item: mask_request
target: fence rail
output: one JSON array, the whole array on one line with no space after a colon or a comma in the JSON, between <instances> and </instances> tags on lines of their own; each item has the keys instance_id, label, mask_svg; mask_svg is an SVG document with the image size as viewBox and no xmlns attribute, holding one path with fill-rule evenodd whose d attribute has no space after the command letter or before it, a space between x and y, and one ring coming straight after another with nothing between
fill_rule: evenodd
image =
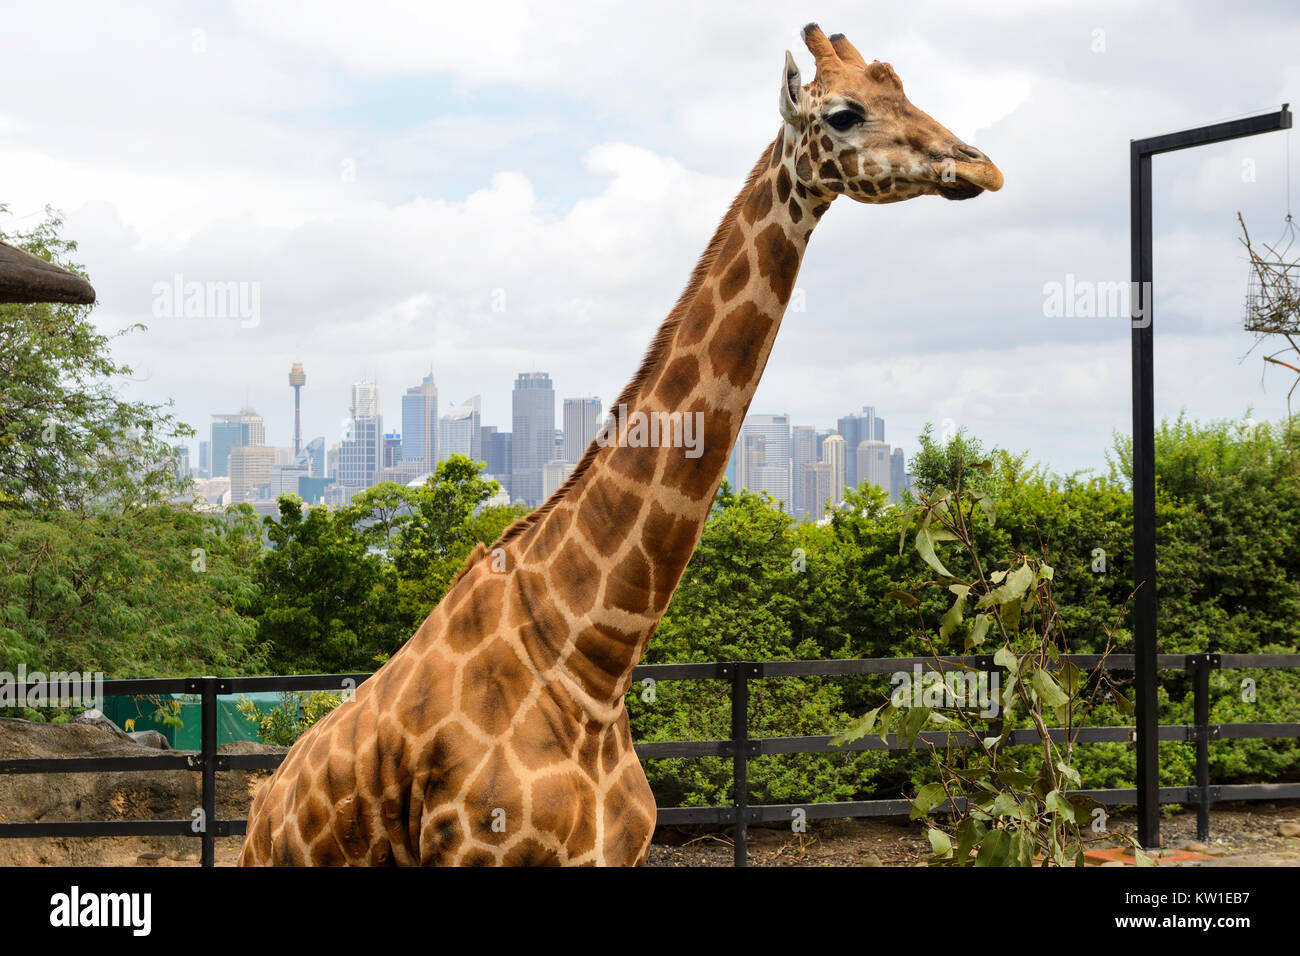
<instances>
[{"instance_id":1,"label":"fence rail","mask_svg":"<svg viewBox=\"0 0 1300 956\"><path fill-rule=\"evenodd\" d=\"M895 816L910 813L911 803L905 799L750 805L748 797L748 760L763 755L909 749L895 734L865 737L837 747L830 736L751 737L747 721L750 681L798 677L834 677L891 674L918 666L990 673L1000 671L989 655L972 656L644 665L635 668L634 680L714 680L728 682L731 707L731 735L725 740L639 742L634 748L641 759L731 757L733 765L733 803L729 806L659 808L658 823L673 825L718 825L734 827L734 865L747 866L747 829L750 824L789 821L800 810L806 819ZM217 752L217 697L253 692L325 690L358 685L372 675L360 674L106 680L103 692L117 695L194 694L201 699L201 749L196 752L130 757L0 759L0 774L186 770L202 773L202 820L49 821L0 823L0 838L143 836L189 836L201 839L203 867L215 865L215 838L245 834L247 820L216 818L216 772L275 769L285 754L221 754ZM1182 670L1193 681L1195 723L1159 726L1159 741L1196 743L1196 783L1159 788L1158 802L1196 805L1198 839L1209 838L1209 810L1215 802L1300 798L1300 783L1212 785L1209 780L1209 744L1215 740L1300 738L1300 722L1210 724L1209 673L1216 669L1300 669L1300 654L1161 654L1156 661L1160 671ZM1133 726L1075 728L1079 743L1135 742ZM1137 788L1072 791L1112 806L1136 803ZM929 731L917 735L922 742L961 747L975 743L965 732ZM1040 743L1042 737L1033 729L1015 729L1006 736L1008 745ZM1104 658L1108 671L1133 671L1134 655L1109 655ZM1081 670L1094 670L1103 660L1102 655L1061 655ZM1048 729L1053 740L1064 739L1065 729Z\"/></svg>"}]
</instances>

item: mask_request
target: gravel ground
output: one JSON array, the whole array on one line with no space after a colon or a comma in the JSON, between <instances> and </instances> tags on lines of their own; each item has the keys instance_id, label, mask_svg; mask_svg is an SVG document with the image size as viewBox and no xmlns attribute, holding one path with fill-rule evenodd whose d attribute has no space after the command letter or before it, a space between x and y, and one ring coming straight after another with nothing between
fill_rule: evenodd
<instances>
[{"instance_id":1,"label":"gravel ground","mask_svg":"<svg viewBox=\"0 0 1300 956\"><path fill-rule=\"evenodd\" d=\"M868 819L816 822L802 835L784 829L757 827L749 831L749 863L754 866L916 866L931 852L921 825L898 819ZM1202 851L1216 858L1204 866L1300 866L1300 837L1281 837L1277 829L1286 821L1300 826L1300 800L1273 804L1225 804L1216 807L1211 816L1211 836ZM67 862L70 856L83 865L122 866L198 866L197 844L187 844L184 851L167 853L141 839L111 838L99 840L40 841L43 852L29 851L5 862L32 865ZM663 829L658 833L649 853L650 867L731 867L734 849L728 834ZM1182 848L1195 839L1195 811L1181 811L1164 816L1160 829L1166 846ZM1088 845L1099 848L1128 845L1116 835L1137 832L1131 815L1116 814L1110 818L1110 835L1097 835ZM236 837L217 840L217 865L235 866L241 841ZM15 844L38 841L1 841L15 851Z\"/></svg>"}]
</instances>

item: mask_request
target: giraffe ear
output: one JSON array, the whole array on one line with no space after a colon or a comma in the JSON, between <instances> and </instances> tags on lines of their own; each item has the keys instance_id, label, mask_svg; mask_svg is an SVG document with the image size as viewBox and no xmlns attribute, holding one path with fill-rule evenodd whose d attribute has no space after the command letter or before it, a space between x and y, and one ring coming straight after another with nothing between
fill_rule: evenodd
<instances>
[{"instance_id":1,"label":"giraffe ear","mask_svg":"<svg viewBox=\"0 0 1300 956\"><path fill-rule=\"evenodd\" d=\"M796 128L802 128L804 120L802 108L803 94L800 70L787 49L783 74L782 85L779 102L781 114L786 121Z\"/></svg>"}]
</instances>

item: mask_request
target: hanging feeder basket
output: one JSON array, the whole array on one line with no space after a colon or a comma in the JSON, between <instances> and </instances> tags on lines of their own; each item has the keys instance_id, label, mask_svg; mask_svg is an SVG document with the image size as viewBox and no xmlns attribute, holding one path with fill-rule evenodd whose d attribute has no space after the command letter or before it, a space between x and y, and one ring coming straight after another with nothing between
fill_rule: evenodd
<instances>
[{"instance_id":1,"label":"hanging feeder basket","mask_svg":"<svg viewBox=\"0 0 1300 956\"><path fill-rule=\"evenodd\" d=\"M1280 252L1272 246L1262 244L1266 254L1261 255L1252 245L1244 222L1239 211L1238 216L1243 232L1242 242L1246 249L1250 262L1243 322L1245 330L1261 335L1274 334L1292 335L1300 333L1300 261L1287 262L1285 257L1290 247L1290 243Z\"/></svg>"}]
</instances>

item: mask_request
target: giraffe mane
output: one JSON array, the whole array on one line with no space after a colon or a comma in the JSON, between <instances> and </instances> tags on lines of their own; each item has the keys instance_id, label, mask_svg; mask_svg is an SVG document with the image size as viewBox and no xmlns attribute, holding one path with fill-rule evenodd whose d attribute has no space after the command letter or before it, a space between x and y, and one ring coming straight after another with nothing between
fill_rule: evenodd
<instances>
[{"instance_id":1,"label":"giraffe mane","mask_svg":"<svg viewBox=\"0 0 1300 956\"><path fill-rule=\"evenodd\" d=\"M779 133L757 162L719 224L710 242L696 263L687 284L667 318L662 322L643 359L638 371L619 396L612 407L616 409L621 405L630 403L640 391L668 349L684 315L696 297L745 201L759 177L769 168L782 137ZM567 479L542 505L507 528L495 543L494 548L509 543L546 517L588 470L601 448L592 442Z\"/></svg>"}]
</instances>

